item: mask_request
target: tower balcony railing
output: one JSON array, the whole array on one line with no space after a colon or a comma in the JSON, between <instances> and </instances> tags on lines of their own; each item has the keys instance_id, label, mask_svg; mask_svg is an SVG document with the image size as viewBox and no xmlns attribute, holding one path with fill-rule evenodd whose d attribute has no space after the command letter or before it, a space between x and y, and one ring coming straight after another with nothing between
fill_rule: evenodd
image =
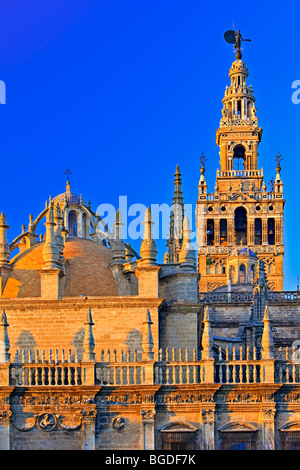
<instances>
[{"instance_id":1,"label":"tower balcony railing","mask_svg":"<svg viewBox=\"0 0 300 470\"><path fill-rule=\"evenodd\" d=\"M250 302L253 300L253 291L245 292L227 292L198 292L198 302L206 304L211 303ZM300 291L267 291L266 295L268 301L275 302L300 302Z\"/></svg>"},{"instance_id":2,"label":"tower balcony railing","mask_svg":"<svg viewBox=\"0 0 300 470\"><path fill-rule=\"evenodd\" d=\"M217 178L236 177L238 178L243 177L263 177L263 169L255 169L251 170L227 170L225 171L217 170Z\"/></svg>"},{"instance_id":3,"label":"tower balcony railing","mask_svg":"<svg viewBox=\"0 0 300 470\"><path fill-rule=\"evenodd\" d=\"M251 302L253 299L253 291L245 292L231 292L225 291L227 292L198 292L198 301L201 303L217 303L215 302L221 303L226 302L224 303L239 302Z\"/></svg>"},{"instance_id":4,"label":"tower balcony railing","mask_svg":"<svg viewBox=\"0 0 300 470\"><path fill-rule=\"evenodd\" d=\"M254 196L256 200L260 200L265 199L270 200L274 200L281 196L282 198L282 193L276 192L258 192L260 193L255 193Z\"/></svg>"},{"instance_id":5,"label":"tower balcony railing","mask_svg":"<svg viewBox=\"0 0 300 470\"><path fill-rule=\"evenodd\" d=\"M224 127L239 126L239 127L244 126L249 126L256 127L258 124L258 118L256 117L246 117L246 119L240 118L234 118L232 119L225 117L220 119L220 128Z\"/></svg>"},{"instance_id":6,"label":"tower balcony railing","mask_svg":"<svg viewBox=\"0 0 300 470\"><path fill-rule=\"evenodd\" d=\"M263 200L274 200L280 198L282 198L282 193L281 193L277 191L275 192L254 192L247 195L254 200L260 201ZM217 193L207 193L206 195L206 199L204 199L204 202L209 201L226 201L230 200L231 196L230 193L226 192L226 193L219 192ZM225 173L230 173L228 172L222 172Z\"/></svg>"}]
</instances>

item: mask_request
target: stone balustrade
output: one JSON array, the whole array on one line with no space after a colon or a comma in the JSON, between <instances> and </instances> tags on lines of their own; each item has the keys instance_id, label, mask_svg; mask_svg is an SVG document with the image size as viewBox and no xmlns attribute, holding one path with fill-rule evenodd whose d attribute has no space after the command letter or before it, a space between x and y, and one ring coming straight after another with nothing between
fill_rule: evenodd
<instances>
[{"instance_id":1,"label":"stone balustrade","mask_svg":"<svg viewBox=\"0 0 300 470\"><path fill-rule=\"evenodd\" d=\"M117 362L113 363L97 363L95 366L95 384L103 386L130 385L138 385L144 383L143 364L132 362L134 363L122 362Z\"/></svg>"},{"instance_id":2,"label":"stone balustrade","mask_svg":"<svg viewBox=\"0 0 300 470\"><path fill-rule=\"evenodd\" d=\"M83 385L83 370L82 365L79 361L77 352L68 351L68 356L63 349L59 355L57 348L54 352L50 349L46 357L45 349L40 356L39 350L22 350L21 355L17 349L15 359L10 365L9 372L9 384L13 386L49 386L72 385Z\"/></svg>"},{"instance_id":3,"label":"stone balustrade","mask_svg":"<svg viewBox=\"0 0 300 470\"><path fill-rule=\"evenodd\" d=\"M286 346L286 348L279 348L276 362L275 363L275 368L274 373L275 377L275 381L281 383L300 383L300 350L293 347L292 350L291 357L289 357L289 350Z\"/></svg>"},{"instance_id":4,"label":"stone balustrade","mask_svg":"<svg viewBox=\"0 0 300 470\"><path fill-rule=\"evenodd\" d=\"M253 348L251 352L248 347L244 352L243 348L236 349L234 346L230 353L228 348L226 348L225 353L225 358L223 357L221 348L219 348L219 357L215 364L215 382L220 383L233 383L237 384L242 383L258 383L262 382L262 362L259 358L259 353L256 348Z\"/></svg>"},{"instance_id":5,"label":"stone balustrade","mask_svg":"<svg viewBox=\"0 0 300 470\"><path fill-rule=\"evenodd\" d=\"M213 370L212 381L206 380L207 362L198 358L195 350L190 353L186 350L168 348L164 350L160 349L157 361L145 361L139 360L136 351L132 354L114 351L112 355L108 350L105 355L105 360L91 362L79 361L77 353L70 350L66 358L63 349L59 354L56 349L53 355L51 349L46 359L44 351L40 357L37 351L32 351L17 353L15 361L6 364L9 371L9 382L0 384L18 387L59 386L77 386L86 385L86 367L91 368L94 379L92 385L101 386L128 386L145 384L145 368L149 367L153 372L153 384L160 385L178 385L208 383L233 384L264 382L263 373L264 361L261 357L261 352L253 348L252 350L234 347L230 350L219 348L218 356L211 360L210 366ZM300 369L299 350L285 348L283 351L280 347L273 361L273 369L274 383L300 383ZM3 371L4 364L0 364ZM104 359L104 353L100 356Z\"/></svg>"}]
</instances>

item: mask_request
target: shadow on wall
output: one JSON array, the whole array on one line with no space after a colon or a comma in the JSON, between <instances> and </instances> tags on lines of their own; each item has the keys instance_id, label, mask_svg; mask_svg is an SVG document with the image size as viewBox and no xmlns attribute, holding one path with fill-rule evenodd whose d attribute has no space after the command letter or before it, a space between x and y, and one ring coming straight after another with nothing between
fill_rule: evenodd
<instances>
[{"instance_id":1,"label":"shadow on wall","mask_svg":"<svg viewBox=\"0 0 300 470\"><path fill-rule=\"evenodd\" d=\"M140 331L136 329L132 329L128 334L126 339L124 343L126 344L130 352L130 360L134 360L134 353L136 350L137 354L137 360L140 361L142 357L142 335Z\"/></svg>"},{"instance_id":2,"label":"shadow on wall","mask_svg":"<svg viewBox=\"0 0 300 470\"><path fill-rule=\"evenodd\" d=\"M81 361L83 357L83 344L85 332L84 328L83 328L79 330L78 330L75 335L73 341L73 345L75 349L75 351L77 351L78 356L78 360Z\"/></svg>"},{"instance_id":3,"label":"shadow on wall","mask_svg":"<svg viewBox=\"0 0 300 470\"><path fill-rule=\"evenodd\" d=\"M25 350L26 352L29 350L34 350L34 349L36 346L36 342L33 335L27 330L23 330L25 331L22 331L16 344L17 344L17 349L18 347L21 351Z\"/></svg>"},{"instance_id":4,"label":"shadow on wall","mask_svg":"<svg viewBox=\"0 0 300 470\"><path fill-rule=\"evenodd\" d=\"M128 334L124 343L127 347L125 353L129 350L129 360L132 361L134 360L134 356L135 350L137 353L137 360L140 361L142 357L142 335L140 331L136 329L132 329ZM83 329L78 330L74 336L73 341L74 350L78 353L78 360L81 361L83 356L83 344L85 332L84 327ZM111 354L114 351L110 350ZM105 349L105 355L107 352Z\"/></svg>"}]
</instances>

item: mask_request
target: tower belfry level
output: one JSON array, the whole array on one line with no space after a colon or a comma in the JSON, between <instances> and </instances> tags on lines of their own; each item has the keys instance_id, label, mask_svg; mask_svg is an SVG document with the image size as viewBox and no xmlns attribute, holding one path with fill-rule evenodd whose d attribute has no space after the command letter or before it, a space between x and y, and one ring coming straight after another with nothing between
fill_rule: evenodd
<instances>
[{"instance_id":1,"label":"tower belfry level","mask_svg":"<svg viewBox=\"0 0 300 470\"><path fill-rule=\"evenodd\" d=\"M239 48L229 72L230 86L226 86L220 123L216 136L216 142L220 149L220 167L217 171L214 193L207 193L204 162L202 163L196 214L198 237L198 270L200 274L199 291L204 292L219 289L229 285L234 285L243 290L248 285L253 282L257 274L259 259L264 262L269 289L279 291L283 290L283 258L284 254L283 235L283 217L284 211L283 184L280 173L281 169L280 163L282 159L279 154L274 158L277 163L275 181L271 181L269 189L264 179L263 169L258 167L258 151L262 136L262 129L259 125L252 86L247 84L248 70L242 59Z\"/></svg>"}]
</instances>

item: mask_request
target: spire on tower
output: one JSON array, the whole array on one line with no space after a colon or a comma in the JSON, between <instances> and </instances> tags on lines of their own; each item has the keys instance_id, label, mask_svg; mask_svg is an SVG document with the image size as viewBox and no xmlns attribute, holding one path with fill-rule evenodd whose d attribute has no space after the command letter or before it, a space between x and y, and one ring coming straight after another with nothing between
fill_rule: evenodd
<instances>
[{"instance_id":1,"label":"spire on tower","mask_svg":"<svg viewBox=\"0 0 300 470\"><path fill-rule=\"evenodd\" d=\"M142 356L142 360L153 360L154 358L153 346L154 346L153 338L151 329L151 325L153 324L150 313L149 309L147 309L144 322L143 321L144 326L144 330L142 340L142 350L143 348Z\"/></svg>"},{"instance_id":2,"label":"spire on tower","mask_svg":"<svg viewBox=\"0 0 300 470\"><path fill-rule=\"evenodd\" d=\"M171 209L170 219L169 238L167 242L168 251L165 256L165 262L170 263L178 263L178 255L181 247L182 241L182 236L184 213L184 206L182 192L182 185L180 169L177 163L176 170L174 176L174 194Z\"/></svg>"},{"instance_id":3,"label":"spire on tower","mask_svg":"<svg viewBox=\"0 0 300 470\"><path fill-rule=\"evenodd\" d=\"M261 341L262 351L262 358L264 359L269 358L273 358L274 356L274 342L271 325L270 317L270 313L268 305L267 306L266 304L264 313L263 324L264 324L262 337Z\"/></svg>"},{"instance_id":4,"label":"spire on tower","mask_svg":"<svg viewBox=\"0 0 300 470\"><path fill-rule=\"evenodd\" d=\"M93 352L95 347L95 344L93 335L92 328L94 324L92 317L91 308L89 308L87 314L86 320L84 324L85 324L85 330L83 344L83 361L94 361L95 359L95 353Z\"/></svg>"},{"instance_id":5,"label":"spire on tower","mask_svg":"<svg viewBox=\"0 0 300 470\"><path fill-rule=\"evenodd\" d=\"M7 230L9 227L6 223L6 218L3 212L1 212L0 217L0 267L6 267L9 265L10 249L7 239Z\"/></svg>"},{"instance_id":6,"label":"spire on tower","mask_svg":"<svg viewBox=\"0 0 300 470\"><path fill-rule=\"evenodd\" d=\"M125 261L125 251L126 253L125 245L123 240L122 227L124 225L122 221L122 214L119 208L116 213L115 221L113 225L113 234L112 238L110 242L112 251L112 264L123 264Z\"/></svg>"},{"instance_id":7,"label":"spire on tower","mask_svg":"<svg viewBox=\"0 0 300 470\"><path fill-rule=\"evenodd\" d=\"M202 351L201 358L204 359L212 359L213 357L213 337L211 329L211 323L209 307L207 306L206 306L204 311L203 320L203 325L202 346Z\"/></svg>"},{"instance_id":8,"label":"spire on tower","mask_svg":"<svg viewBox=\"0 0 300 470\"><path fill-rule=\"evenodd\" d=\"M177 205L183 206L182 187L181 175L178 164L177 163L176 170L174 177L174 190L173 205Z\"/></svg>"},{"instance_id":9,"label":"spire on tower","mask_svg":"<svg viewBox=\"0 0 300 470\"><path fill-rule=\"evenodd\" d=\"M45 241L43 251L43 260L44 262L43 269L60 269L60 257L59 248L56 241L55 236L54 230L55 224L54 219L53 208L50 204L46 218L46 222L45 224L46 228Z\"/></svg>"},{"instance_id":10,"label":"spire on tower","mask_svg":"<svg viewBox=\"0 0 300 470\"><path fill-rule=\"evenodd\" d=\"M145 221L143 222L144 228L144 234L143 239L141 245L140 253L141 257L140 264L143 265L152 266L156 264L157 250L156 242L153 238L152 226L154 223L152 220L151 209L147 208L145 215Z\"/></svg>"},{"instance_id":11,"label":"spire on tower","mask_svg":"<svg viewBox=\"0 0 300 470\"><path fill-rule=\"evenodd\" d=\"M195 272L196 262L195 251L192 240L192 231L190 228L188 217L185 215L184 219L183 230L183 236L182 245L181 249L179 253L179 262L181 263L181 267L184 271L191 272Z\"/></svg>"},{"instance_id":12,"label":"spire on tower","mask_svg":"<svg viewBox=\"0 0 300 470\"><path fill-rule=\"evenodd\" d=\"M205 161L207 160L205 156L202 151L202 155L199 157L201 165L200 172L201 174L198 187L199 193L199 198L200 200L203 196L205 199L207 192L207 185L205 177Z\"/></svg>"}]
</instances>

